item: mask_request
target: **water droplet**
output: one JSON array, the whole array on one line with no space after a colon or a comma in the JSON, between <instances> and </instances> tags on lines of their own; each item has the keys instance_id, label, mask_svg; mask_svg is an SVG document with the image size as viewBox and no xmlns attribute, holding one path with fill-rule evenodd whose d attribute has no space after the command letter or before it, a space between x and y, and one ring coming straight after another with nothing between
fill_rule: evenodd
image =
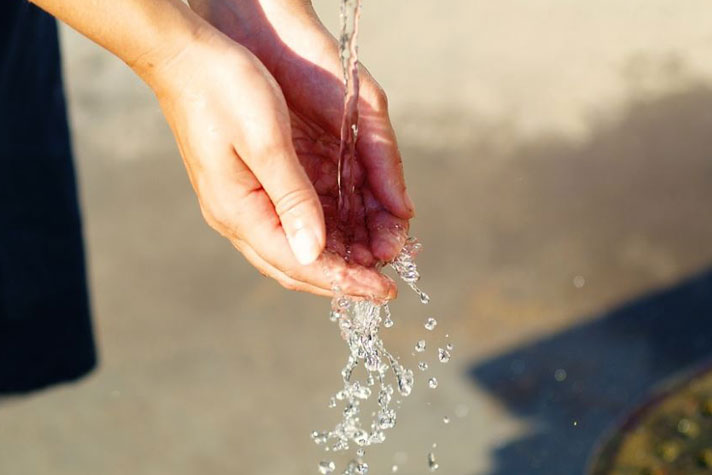
<instances>
[{"instance_id":1,"label":"water droplet","mask_svg":"<svg viewBox=\"0 0 712 475\"><path fill-rule=\"evenodd\" d=\"M343 412L344 417L348 420L355 418L359 413L359 409L355 400L353 403L349 403L346 407Z\"/></svg>"},{"instance_id":2,"label":"water droplet","mask_svg":"<svg viewBox=\"0 0 712 475\"><path fill-rule=\"evenodd\" d=\"M447 363L451 360L451 355L448 350L439 347L438 352L438 358L441 363Z\"/></svg>"},{"instance_id":3,"label":"water droplet","mask_svg":"<svg viewBox=\"0 0 712 475\"><path fill-rule=\"evenodd\" d=\"M359 448L356 453L358 457L364 457L365 455L365 449L361 448Z\"/></svg>"},{"instance_id":4,"label":"water droplet","mask_svg":"<svg viewBox=\"0 0 712 475\"><path fill-rule=\"evenodd\" d=\"M356 473L359 475L365 475L369 472L369 467L367 463L363 462L360 463L356 465Z\"/></svg>"},{"instance_id":5,"label":"water droplet","mask_svg":"<svg viewBox=\"0 0 712 475\"><path fill-rule=\"evenodd\" d=\"M412 391L412 389L414 382L414 378L413 374L411 370L407 370L402 373L398 380L399 391L401 395L408 397Z\"/></svg>"},{"instance_id":6,"label":"water droplet","mask_svg":"<svg viewBox=\"0 0 712 475\"><path fill-rule=\"evenodd\" d=\"M454 349L454 345L452 343L448 343L446 346L446 349L450 351L453 351Z\"/></svg>"},{"instance_id":7,"label":"water droplet","mask_svg":"<svg viewBox=\"0 0 712 475\"><path fill-rule=\"evenodd\" d=\"M580 289L584 287L586 282L585 277L581 275L578 275L573 278L573 285L578 289Z\"/></svg>"},{"instance_id":8,"label":"water droplet","mask_svg":"<svg viewBox=\"0 0 712 475\"><path fill-rule=\"evenodd\" d=\"M335 397L331 397L329 401L328 407L331 408L335 408L337 404L336 399Z\"/></svg>"},{"instance_id":9,"label":"water droplet","mask_svg":"<svg viewBox=\"0 0 712 475\"><path fill-rule=\"evenodd\" d=\"M431 451L428 455L428 467L431 472L436 472L434 471L438 470L439 466L436 461L434 455Z\"/></svg>"},{"instance_id":10,"label":"water droplet","mask_svg":"<svg viewBox=\"0 0 712 475\"><path fill-rule=\"evenodd\" d=\"M446 417L443 417L443 420L444 424L449 424L450 422L450 418L448 416L444 416Z\"/></svg>"},{"instance_id":11,"label":"water droplet","mask_svg":"<svg viewBox=\"0 0 712 475\"><path fill-rule=\"evenodd\" d=\"M434 317L429 317L426 321L424 325L427 330L430 331L434 330L434 329L437 325L437 321Z\"/></svg>"},{"instance_id":12,"label":"water droplet","mask_svg":"<svg viewBox=\"0 0 712 475\"><path fill-rule=\"evenodd\" d=\"M432 378L430 378L428 382L428 386L432 389L436 389L438 386L438 380L434 377Z\"/></svg>"},{"instance_id":13,"label":"water droplet","mask_svg":"<svg viewBox=\"0 0 712 475\"><path fill-rule=\"evenodd\" d=\"M396 413L391 409L387 409L389 410L379 411L378 420L378 427L383 430L391 429L395 426L396 422Z\"/></svg>"},{"instance_id":14,"label":"water droplet","mask_svg":"<svg viewBox=\"0 0 712 475\"><path fill-rule=\"evenodd\" d=\"M344 440L339 440L333 444L331 448L334 452L342 451L344 450L348 450L349 447L348 443Z\"/></svg>"},{"instance_id":15,"label":"water droplet","mask_svg":"<svg viewBox=\"0 0 712 475\"><path fill-rule=\"evenodd\" d=\"M382 431L375 431L371 436L369 440L370 445L371 444L380 444L384 442L386 438L384 432Z\"/></svg>"},{"instance_id":16,"label":"water droplet","mask_svg":"<svg viewBox=\"0 0 712 475\"><path fill-rule=\"evenodd\" d=\"M428 364L425 362L419 362L418 364L418 368L422 371L426 371L428 368Z\"/></svg>"},{"instance_id":17,"label":"water droplet","mask_svg":"<svg viewBox=\"0 0 712 475\"><path fill-rule=\"evenodd\" d=\"M354 386L353 394L356 398L365 400L366 399L370 398L372 392L370 388L365 386L362 386L357 382Z\"/></svg>"},{"instance_id":18,"label":"water droplet","mask_svg":"<svg viewBox=\"0 0 712 475\"><path fill-rule=\"evenodd\" d=\"M425 293L421 291L419 291L419 294L421 303L426 304L428 304L430 301L431 300L429 296Z\"/></svg>"},{"instance_id":19,"label":"water droplet","mask_svg":"<svg viewBox=\"0 0 712 475\"><path fill-rule=\"evenodd\" d=\"M384 318L384 326L387 328L391 328L394 324L389 306L387 304L383 306Z\"/></svg>"},{"instance_id":20,"label":"water droplet","mask_svg":"<svg viewBox=\"0 0 712 475\"><path fill-rule=\"evenodd\" d=\"M415 347L415 351L420 353L424 352L426 348L426 344L425 340L420 340L416 343Z\"/></svg>"},{"instance_id":21,"label":"water droplet","mask_svg":"<svg viewBox=\"0 0 712 475\"><path fill-rule=\"evenodd\" d=\"M324 432L321 432L316 431L312 432L311 437L317 445L322 445L326 443L328 439L328 433Z\"/></svg>"},{"instance_id":22,"label":"water droplet","mask_svg":"<svg viewBox=\"0 0 712 475\"><path fill-rule=\"evenodd\" d=\"M336 468L335 463L332 461L321 461L319 464L319 472L322 474L329 474L333 473Z\"/></svg>"},{"instance_id":23,"label":"water droplet","mask_svg":"<svg viewBox=\"0 0 712 475\"><path fill-rule=\"evenodd\" d=\"M554 378L557 382L561 382L565 381L567 377L567 373L565 369L556 369L554 373Z\"/></svg>"},{"instance_id":24,"label":"water droplet","mask_svg":"<svg viewBox=\"0 0 712 475\"><path fill-rule=\"evenodd\" d=\"M377 401L378 405L382 408L385 408L390 404L392 391L392 387L388 386L391 390L390 394L386 389L381 389L378 396Z\"/></svg>"},{"instance_id":25,"label":"water droplet","mask_svg":"<svg viewBox=\"0 0 712 475\"><path fill-rule=\"evenodd\" d=\"M397 473L399 469L398 465L393 464L395 465L392 466L391 472L393 473Z\"/></svg>"},{"instance_id":26,"label":"water droplet","mask_svg":"<svg viewBox=\"0 0 712 475\"><path fill-rule=\"evenodd\" d=\"M367 444L369 439L368 437L368 433L366 431L362 430L357 430L353 437L354 442L360 446L363 446Z\"/></svg>"}]
</instances>

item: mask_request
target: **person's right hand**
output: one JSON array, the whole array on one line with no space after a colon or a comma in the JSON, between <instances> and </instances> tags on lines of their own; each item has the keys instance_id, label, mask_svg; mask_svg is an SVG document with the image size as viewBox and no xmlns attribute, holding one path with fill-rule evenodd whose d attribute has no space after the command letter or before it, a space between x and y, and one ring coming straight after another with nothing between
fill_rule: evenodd
<instances>
[{"instance_id":1,"label":"person's right hand","mask_svg":"<svg viewBox=\"0 0 712 475\"><path fill-rule=\"evenodd\" d=\"M148 82L154 90L175 136L192 184L198 196L202 212L207 222L230 241L259 270L288 288L332 296L332 285L336 283L345 294L386 299L395 295L395 283L375 269L347 263L335 255L322 254L325 244L325 230L323 210L313 185L299 161L293 145L289 111L279 86L268 71L252 53L215 30L208 29L168 61L153 68Z\"/></svg>"}]
</instances>

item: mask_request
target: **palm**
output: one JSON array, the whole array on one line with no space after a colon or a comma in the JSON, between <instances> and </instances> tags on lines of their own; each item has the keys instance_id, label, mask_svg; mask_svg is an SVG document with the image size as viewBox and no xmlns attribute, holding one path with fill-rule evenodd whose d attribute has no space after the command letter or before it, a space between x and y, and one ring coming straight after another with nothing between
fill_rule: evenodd
<instances>
[{"instance_id":1,"label":"palm","mask_svg":"<svg viewBox=\"0 0 712 475\"><path fill-rule=\"evenodd\" d=\"M327 132L314 122L304 118L292 110L292 129L294 145L300 160L319 196L323 207L327 231L327 249L337 253L357 264L370 267L379 261L390 260L401 248L407 223L387 212L375 198L366 180L363 168L357 160L352 171L354 186L353 192L343 189L342 200L349 203L350 211L347 215L339 212L339 189L337 180L340 139Z\"/></svg>"},{"instance_id":2,"label":"palm","mask_svg":"<svg viewBox=\"0 0 712 475\"><path fill-rule=\"evenodd\" d=\"M385 261L393 259L402 246L412 211L403 206L400 199L404 186L395 139L384 104L379 101L379 88L364 69L362 77L357 158L354 218L347 223L338 223L336 208L338 195L337 180L337 165L344 92L336 41L321 25L316 18L299 18L291 12L269 11L270 19L259 2L246 2L231 10L232 15L222 12L215 18L218 28L251 50L270 71L278 82L290 107L294 142L302 163L323 200L329 247L343 255L350 248L357 263L370 266L378 260Z\"/></svg>"},{"instance_id":3,"label":"palm","mask_svg":"<svg viewBox=\"0 0 712 475\"><path fill-rule=\"evenodd\" d=\"M192 7L224 33L253 52L277 80L289 106L293 140L296 151L321 200L327 229L327 249L360 266L371 267L394 258L404 244L413 205L405 199L405 186L394 133L390 124L382 91L363 68L360 100L359 138L353 170L354 190L346 198L352 206L347 220L338 214L339 193L337 175L344 90L336 41L309 11L295 12L282 6L287 2L267 0L191 0Z\"/></svg>"}]
</instances>

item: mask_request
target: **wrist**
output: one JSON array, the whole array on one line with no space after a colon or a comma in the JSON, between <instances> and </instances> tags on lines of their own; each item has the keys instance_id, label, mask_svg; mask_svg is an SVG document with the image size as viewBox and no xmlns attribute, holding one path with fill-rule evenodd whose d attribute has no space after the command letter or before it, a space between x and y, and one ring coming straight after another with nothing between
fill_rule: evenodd
<instances>
[{"instance_id":1,"label":"wrist","mask_svg":"<svg viewBox=\"0 0 712 475\"><path fill-rule=\"evenodd\" d=\"M141 46L126 57L121 57L141 79L155 91L161 88L173 71L175 64L182 62L182 58L198 45L206 42L210 35L216 33L214 28L207 23L184 4L180 3L177 8L164 12L165 17L154 22Z\"/></svg>"}]
</instances>

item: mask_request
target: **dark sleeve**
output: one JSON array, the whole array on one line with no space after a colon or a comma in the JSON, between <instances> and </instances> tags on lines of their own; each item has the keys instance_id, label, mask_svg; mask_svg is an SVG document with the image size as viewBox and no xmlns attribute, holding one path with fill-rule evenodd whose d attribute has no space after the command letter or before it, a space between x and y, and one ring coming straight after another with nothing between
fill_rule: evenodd
<instances>
[{"instance_id":1,"label":"dark sleeve","mask_svg":"<svg viewBox=\"0 0 712 475\"><path fill-rule=\"evenodd\" d=\"M96 357L91 328L80 218L63 91L57 29L54 19L25 0L1 0L0 5L0 393L23 392L78 378L94 368Z\"/></svg>"}]
</instances>

